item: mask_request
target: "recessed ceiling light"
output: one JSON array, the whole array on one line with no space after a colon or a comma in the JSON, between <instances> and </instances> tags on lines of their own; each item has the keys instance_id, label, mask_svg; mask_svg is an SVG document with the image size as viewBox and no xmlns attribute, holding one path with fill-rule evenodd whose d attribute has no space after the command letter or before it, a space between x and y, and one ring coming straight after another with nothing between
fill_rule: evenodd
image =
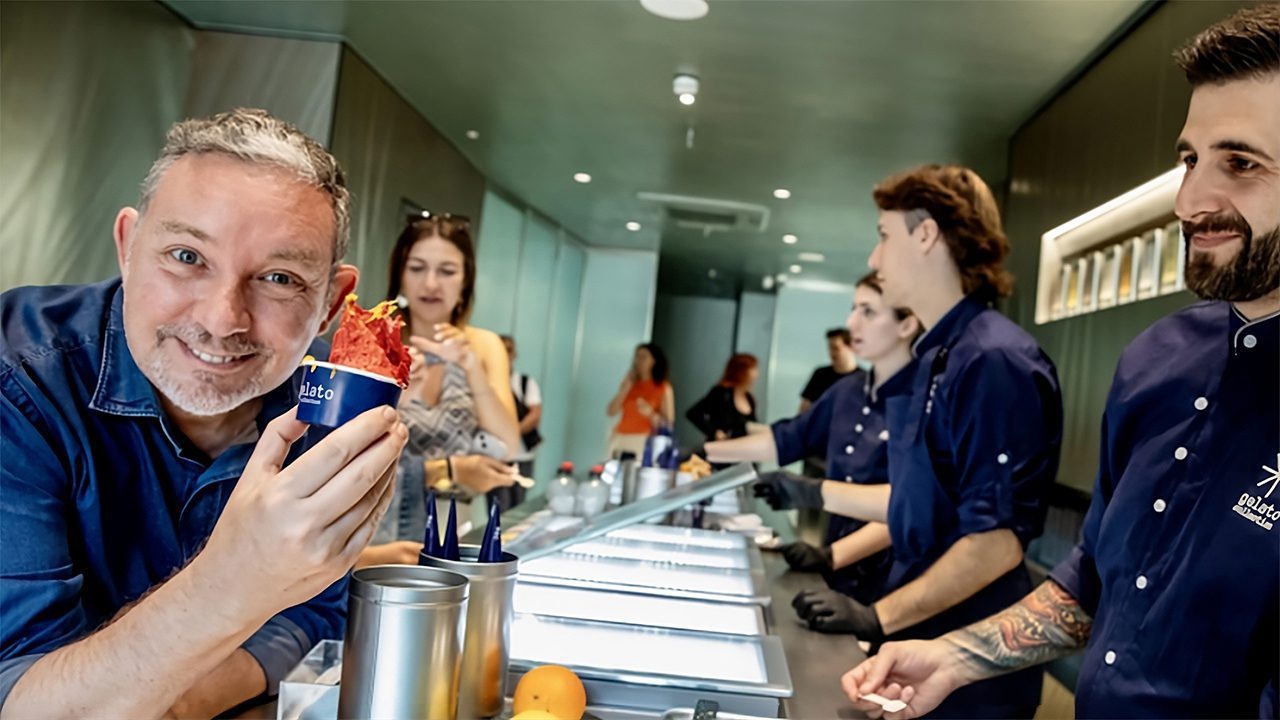
<instances>
[{"instance_id":1,"label":"recessed ceiling light","mask_svg":"<svg viewBox=\"0 0 1280 720\"><path fill-rule=\"evenodd\" d=\"M578 172L573 175L573 178L576 182L585 184L591 182L592 178L590 174L583 172Z\"/></svg>"},{"instance_id":2,"label":"recessed ceiling light","mask_svg":"<svg viewBox=\"0 0 1280 720\"><path fill-rule=\"evenodd\" d=\"M647 11L659 17L675 20L694 20L704 17L708 12L709 8L706 0L641 0L641 4Z\"/></svg>"},{"instance_id":3,"label":"recessed ceiling light","mask_svg":"<svg viewBox=\"0 0 1280 720\"><path fill-rule=\"evenodd\" d=\"M633 232L638 232L641 228L641 224L635 221L630 221L625 224L626 229Z\"/></svg>"},{"instance_id":4,"label":"recessed ceiling light","mask_svg":"<svg viewBox=\"0 0 1280 720\"><path fill-rule=\"evenodd\" d=\"M782 188L778 188L773 191L773 196L778 199L787 199L791 197L791 193L788 189Z\"/></svg>"},{"instance_id":5,"label":"recessed ceiling light","mask_svg":"<svg viewBox=\"0 0 1280 720\"><path fill-rule=\"evenodd\" d=\"M689 106L693 105L696 101L696 97L691 93L682 93L678 95L678 100L682 105Z\"/></svg>"},{"instance_id":6,"label":"recessed ceiling light","mask_svg":"<svg viewBox=\"0 0 1280 720\"><path fill-rule=\"evenodd\" d=\"M471 140L474 140L478 139L480 135L478 131L474 130L467 130L465 134L466 137Z\"/></svg>"},{"instance_id":7,"label":"recessed ceiling light","mask_svg":"<svg viewBox=\"0 0 1280 720\"><path fill-rule=\"evenodd\" d=\"M707 274L710 279L714 279L719 275L716 269L712 268L709 269Z\"/></svg>"},{"instance_id":8,"label":"recessed ceiling light","mask_svg":"<svg viewBox=\"0 0 1280 720\"><path fill-rule=\"evenodd\" d=\"M775 282L774 277L770 275L767 275L762 278L761 283L763 290L769 290L773 287Z\"/></svg>"},{"instance_id":9,"label":"recessed ceiling light","mask_svg":"<svg viewBox=\"0 0 1280 720\"><path fill-rule=\"evenodd\" d=\"M785 273L778 273L775 277L777 284L785 284L788 279L788 275Z\"/></svg>"},{"instance_id":10,"label":"recessed ceiling light","mask_svg":"<svg viewBox=\"0 0 1280 720\"><path fill-rule=\"evenodd\" d=\"M821 253L811 252L803 252L798 254L798 259L804 262L821 263L825 261L825 255Z\"/></svg>"},{"instance_id":11,"label":"recessed ceiling light","mask_svg":"<svg viewBox=\"0 0 1280 720\"><path fill-rule=\"evenodd\" d=\"M794 274L798 274L802 272L802 266L796 264L792 264L789 269L790 273Z\"/></svg>"},{"instance_id":12,"label":"recessed ceiling light","mask_svg":"<svg viewBox=\"0 0 1280 720\"><path fill-rule=\"evenodd\" d=\"M782 237L782 241L787 244L797 244L798 240L797 236L793 234L786 234Z\"/></svg>"}]
</instances>

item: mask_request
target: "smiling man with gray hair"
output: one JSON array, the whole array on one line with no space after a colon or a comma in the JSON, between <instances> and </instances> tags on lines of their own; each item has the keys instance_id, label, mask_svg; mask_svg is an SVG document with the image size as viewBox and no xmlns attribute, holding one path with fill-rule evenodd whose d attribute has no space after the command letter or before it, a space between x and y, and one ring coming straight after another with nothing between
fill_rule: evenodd
<instances>
[{"instance_id":1,"label":"smiling man with gray hair","mask_svg":"<svg viewBox=\"0 0 1280 720\"><path fill-rule=\"evenodd\" d=\"M297 368L304 355L326 353L314 339L330 324L357 280L356 268L341 263L348 237L349 195L335 159L294 127L259 110L238 110L175 125L145 182L139 207L121 209L113 227L121 278L93 285L19 288L0 295L0 412L5 448L0 469L0 714L6 717L208 717L269 691L319 639L340 637L345 617L345 576L385 512L405 431L391 408L373 409L326 436L296 420Z\"/></svg>"}]
</instances>

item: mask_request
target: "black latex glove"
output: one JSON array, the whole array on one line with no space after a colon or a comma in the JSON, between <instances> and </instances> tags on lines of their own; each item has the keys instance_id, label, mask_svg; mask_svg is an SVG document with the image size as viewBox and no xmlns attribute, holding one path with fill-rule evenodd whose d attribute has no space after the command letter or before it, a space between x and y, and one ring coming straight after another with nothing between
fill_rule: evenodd
<instances>
[{"instance_id":1,"label":"black latex glove","mask_svg":"<svg viewBox=\"0 0 1280 720\"><path fill-rule=\"evenodd\" d=\"M779 547L778 549L782 554L791 568L798 571L813 572L832 569L832 552L829 547L818 547L802 542L793 542Z\"/></svg>"},{"instance_id":2,"label":"black latex glove","mask_svg":"<svg viewBox=\"0 0 1280 720\"><path fill-rule=\"evenodd\" d=\"M821 489L824 480L805 477L780 470L761 474L753 489L755 497L764 499L774 510L781 510L797 508L823 508Z\"/></svg>"},{"instance_id":3,"label":"black latex glove","mask_svg":"<svg viewBox=\"0 0 1280 720\"><path fill-rule=\"evenodd\" d=\"M860 640L876 644L884 640L884 633L874 607L865 605L835 590L823 589L802 591L793 600L792 605L801 619L806 621L811 630L834 634L854 634Z\"/></svg>"}]
</instances>

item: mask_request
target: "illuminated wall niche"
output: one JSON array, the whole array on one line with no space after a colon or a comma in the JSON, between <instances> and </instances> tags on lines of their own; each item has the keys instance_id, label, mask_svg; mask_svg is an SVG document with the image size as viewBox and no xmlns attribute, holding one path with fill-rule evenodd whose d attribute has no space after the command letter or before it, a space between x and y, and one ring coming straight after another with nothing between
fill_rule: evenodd
<instances>
[{"instance_id":1,"label":"illuminated wall niche","mask_svg":"<svg viewBox=\"0 0 1280 720\"><path fill-rule=\"evenodd\" d=\"M1185 253L1179 226L1173 212L1174 200L1185 169L1180 166L1042 234L1035 319L1040 324L1134 302L1182 290Z\"/></svg>"}]
</instances>

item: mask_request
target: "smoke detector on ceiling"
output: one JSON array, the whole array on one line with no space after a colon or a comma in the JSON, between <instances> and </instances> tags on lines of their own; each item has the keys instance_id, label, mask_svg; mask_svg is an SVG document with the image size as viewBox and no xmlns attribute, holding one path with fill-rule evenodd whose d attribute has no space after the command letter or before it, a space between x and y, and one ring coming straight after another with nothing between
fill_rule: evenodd
<instances>
[{"instance_id":1,"label":"smoke detector on ceiling","mask_svg":"<svg viewBox=\"0 0 1280 720\"><path fill-rule=\"evenodd\" d=\"M677 74L673 80L673 91L682 105L690 106L694 104L699 90L699 79L695 76L687 74Z\"/></svg>"}]
</instances>

